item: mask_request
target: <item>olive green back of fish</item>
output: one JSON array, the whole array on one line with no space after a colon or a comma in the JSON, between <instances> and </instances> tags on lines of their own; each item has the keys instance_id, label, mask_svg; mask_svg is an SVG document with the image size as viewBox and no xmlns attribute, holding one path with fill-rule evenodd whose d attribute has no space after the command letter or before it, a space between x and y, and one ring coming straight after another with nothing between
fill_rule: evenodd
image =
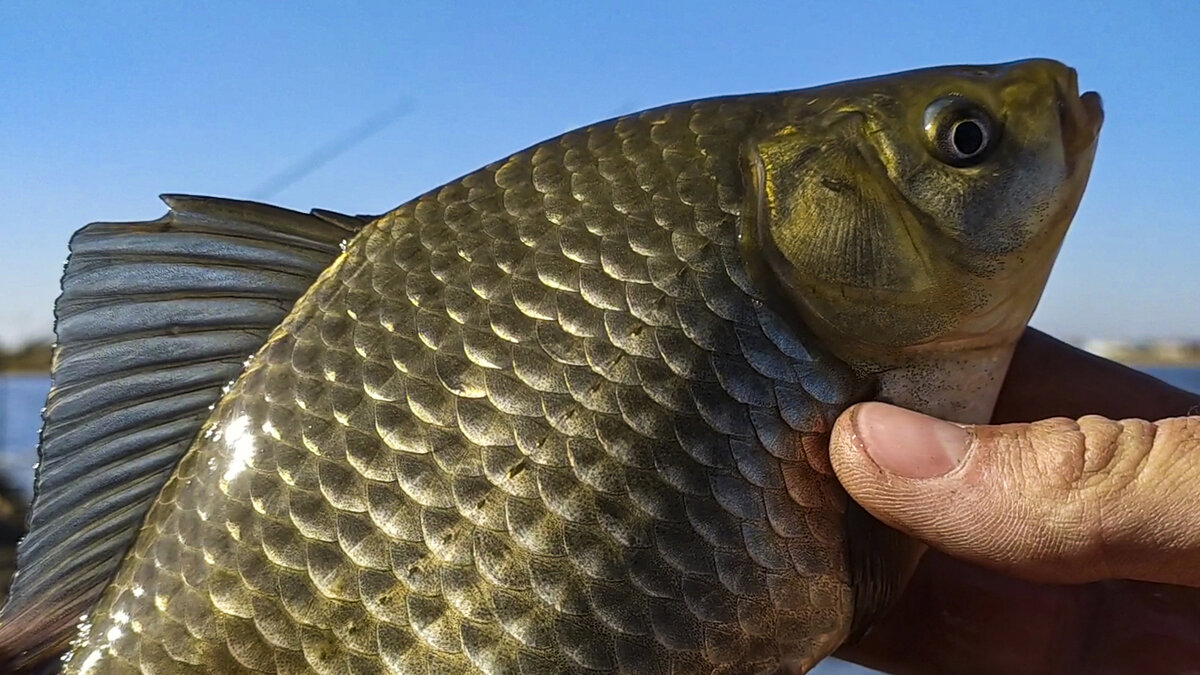
<instances>
[{"instance_id":1,"label":"olive green back of fish","mask_svg":"<svg viewBox=\"0 0 1200 675\"><path fill-rule=\"evenodd\" d=\"M661 109L567 134L467 176L392 212L365 229L297 305L221 403L159 497L133 549L90 621L69 667L173 672L181 667L326 672L549 672L585 669L636 672L739 672L811 665L846 639L854 607L842 527L846 501L830 470L825 441L832 418L863 390L843 366L812 351L760 298L744 272L737 241L744 193L739 147L765 98L703 102Z\"/></svg>"}]
</instances>

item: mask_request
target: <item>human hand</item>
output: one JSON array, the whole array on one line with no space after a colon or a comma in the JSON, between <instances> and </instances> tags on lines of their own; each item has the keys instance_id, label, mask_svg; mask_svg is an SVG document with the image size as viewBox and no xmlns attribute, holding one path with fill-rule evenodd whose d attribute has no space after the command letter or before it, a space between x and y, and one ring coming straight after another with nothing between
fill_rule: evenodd
<instances>
[{"instance_id":1,"label":"human hand","mask_svg":"<svg viewBox=\"0 0 1200 675\"><path fill-rule=\"evenodd\" d=\"M835 428L830 450L834 466L851 496L879 519L932 545L896 608L860 642L838 656L894 673L1125 673L1196 673L1200 663L1200 417L1120 422L1094 417L1040 421L1034 424L963 428L879 404L867 404L847 410ZM995 423L1100 413L1109 417L1157 419L1196 411L1200 398L1032 331L1021 342L996 409Z\"/></svg>"}]
</instances>

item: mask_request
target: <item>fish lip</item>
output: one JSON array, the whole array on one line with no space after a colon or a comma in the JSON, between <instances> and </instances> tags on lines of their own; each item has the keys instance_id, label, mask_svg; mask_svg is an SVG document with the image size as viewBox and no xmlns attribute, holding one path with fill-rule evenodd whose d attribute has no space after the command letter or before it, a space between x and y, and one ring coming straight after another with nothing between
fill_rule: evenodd
<instances>
[{"instance_id":1,"label":"fish lip","mask_svg":"<svg viewBox=\"0 0 1200 675\"><path fill-rule=\"evenodd\" d=\"M1073 159L1096 142L1104 117L1101 98L1097 92L1089 91L1079 95L1077 74L1074 69L1068 68L1064 77L1056 78L1055 85L1059 118L1064 149L1069 159Z\"/></svg>"}]
</instances>

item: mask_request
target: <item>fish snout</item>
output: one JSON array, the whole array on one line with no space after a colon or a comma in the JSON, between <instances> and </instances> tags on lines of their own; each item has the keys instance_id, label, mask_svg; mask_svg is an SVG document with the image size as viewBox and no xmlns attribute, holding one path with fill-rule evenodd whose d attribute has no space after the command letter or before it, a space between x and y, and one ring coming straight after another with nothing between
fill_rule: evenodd
<instances>
[{"instance_id":1,"label":"fish snout","mask_svg":"<svg viewBox=\"0 0 1200 675\"><path fill-rule=\"evenodd\" d=\"M1079 94L1077 73L1075 69L1063 66L1056 75L1055 82L1059 119L1064 149L1068 157L1074 157L1095 143L1103 120L1103 111L1101 98L1097 92L1091 91Z\"/></svg>"},{"instance_id":2,"label":"fish snout","mask_svg":"<svg viewBox=\"0 0 1200 675\"><path fill-rule=\"evenodd\" d=\"M1091 91L1080 94L1077 70L1053 59L1030 59L1012 63L1007 74L1011 81L1018 80L1047 82L1053 88L1066 147L1069 152L1077 152L1094 142L1103 121L1103 113L1101 99L1098 93Z\"/></svg>"}]
</instances>

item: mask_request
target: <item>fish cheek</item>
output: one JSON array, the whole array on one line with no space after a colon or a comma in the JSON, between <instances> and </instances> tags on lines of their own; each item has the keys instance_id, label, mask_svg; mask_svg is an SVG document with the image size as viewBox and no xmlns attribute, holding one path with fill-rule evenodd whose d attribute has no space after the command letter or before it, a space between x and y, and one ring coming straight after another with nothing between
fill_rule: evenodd
<instances>
[{"instance_id":1,"label":"fish cheek","mask_svg":"<svg viewBox=\"0 0 1200 675\"><path fill-rule=\"evenodd\" d=\"M744 152L747 181L743 249L752 276L759 285L781 293L777 300L798 309L803 322L821 335L871 339L887 345L910 345L943 331L962 303L941 280L959 276L946 269L953 243L939 233L905 200L878 159L852 130L852 125L844 125L842 134L830 129L818 140L799 132L781 133L750 144Z\"/></svg>"},{"instance_id":2,"label":"fish cheek","mask_svg":"<svg viewBox=\"0 0 1200 675\"><path fill-rule=\"evenodd\" d=\"M1014 168L1015 162L1001 162L997 168L986 166L980 171L963 171L940 167L914 172L900 187L908 200L921 206L950 238L961 244L961 263L977 275L987 277L996 265L997 257L1011 255L1025 248L1031 240L1045 229L1048 217L1053 213L1060 177L1047 167L1027 164L1028 168Z\"/></svg>"},{"instance_id":3,"label":"fish cheek","mask_svg":"<svg viewBox=\"0 0 1200 675\"><path fill-rule=\"evenodd\" d=\"M776 274L800 283L834 284L864 289L909 290L923 281L918 278L921 267L913 233L898 194L883 175L882 167L873 166L852 137L832 137L818 143L806 143L798 133L762 141L756 148L762 171L764 200L760 208L760 236L765 247L774 249L779 257Z\"/></svg>"}]
</instances>

